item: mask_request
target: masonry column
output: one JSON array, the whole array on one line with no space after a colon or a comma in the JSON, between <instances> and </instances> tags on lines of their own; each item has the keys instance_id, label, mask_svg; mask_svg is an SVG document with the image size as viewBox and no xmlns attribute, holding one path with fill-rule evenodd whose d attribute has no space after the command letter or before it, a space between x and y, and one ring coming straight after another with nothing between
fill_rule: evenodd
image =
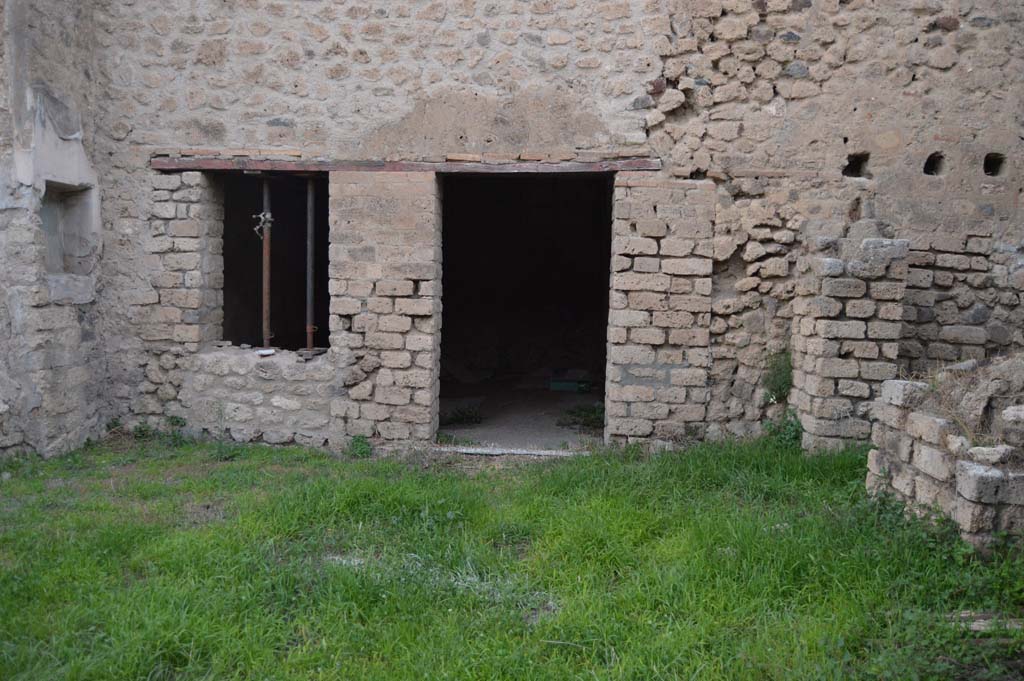
<instances>
[{"instance_id":1,"label":"masonry column","mask_svg":"<svg viewBox=\"0 0 1024 681\"><path fill-rule=\"evenodd\" d=\"M798 282L793 321L793 347L794 385L790 398L804 428L803 447L808 450L841 448L849 442L866 440L871 434L871 425L865 413L870 401L879 394L882 382L896 377L903 312L903 299L907 269L908 241L876 238L859 241L820 237L812 244L813 252L798 261L798 272L803 275Z\"/></svg>"},{"instance_id":2,"label":"masonry column","mask_svg":"<svg viewBox=\"0 0 1024 681\"><path fill-rule=\"evenodd\" d=\"M703 437L709 392L712 247L712 221L716 196L713 183L670 179L639 172L618 174L615 189L606 396L606 439L610 441L651 441L669 444Z\"/></svg>"},{"instance_id":3,"label":"masonry column","mask_svg":"<svg viewBox=\"0 0 1024 681\"><path fill-rule=\"evenodd\" d=\"M128 321L135 327L147 353L142 371L144 375L131 406L134 419L148 419L154 427L163 427L162 416L181 414L178 395L182 382L180 368L204 343L220 339L223 316L223 192L219 184L211 177L197 171L177 174L153 174L148 226L140 241L141 256L149 286L139 286L125 295Z\"/></svg>"},{"instance_id":4,"label":"masonry column","mask_svg":"<svg viewBox=\"0 0 1024 681\"><path fill-rule=\"evenodd\" d=\"M332 417L341 422L348 436L361 435L391 441L431 441L436 431L438 414L441 313L441 204L435 173L413 172L336 172L330 174L330 308L331 352L343 359L347 394L332 401Z\"/></svg>"}]
</instances>

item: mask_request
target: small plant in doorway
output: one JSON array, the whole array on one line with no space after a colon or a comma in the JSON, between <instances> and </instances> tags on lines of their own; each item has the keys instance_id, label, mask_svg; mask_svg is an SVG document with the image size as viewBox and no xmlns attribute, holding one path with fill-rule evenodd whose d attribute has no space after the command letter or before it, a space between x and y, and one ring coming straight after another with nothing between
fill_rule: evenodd
<instances>
[{"instance_id":1,"label":"small plant in doorway","mask_svg":"<svg viewBox=\"0 0 1024 681\"><path fill-rule=\"evenodd\" d=\"M460 407L439 415L440 426L474 425L481 423L483 419L479 411L476 407Z\"/></svg>"},{"instance_id":2,"label":"small plant in doorway","mask_svg":"<svg viewBox=\"0 0 1024 681\"><path fill-rule=\"evenodd\" d=\"M792 358L788 350L774 354L767 359L763 377L763 384L770 404L778 404L786 401L793 384L793 373Z\"/></svg>"},{"instance_id":3,"label":"small plant in doorway","mask_svg":"<svg viewBox=\"0 0 1024 681\"><path fill-rule=\"evenodd\" d=\"M567 410L557 422L557 426L574 428L580 431L602 431L604 427L604 405L600 403L589 405L581 405Z\"/></svg>"},{"instance_id":4,"label":"small plant in doorway","mask_svg":"<svg viewBox=\"0 0 1024 681\"><path fill-rule=\"evenodd\" d=\"M478 443L468 438L464 438L448 433L442 432L438 432L436 439L436 444L443 446L470 446L478 444Z\"/></svg>"},{"instance_id":5,"label":"small plant in doorway","mask_svg":"<svg viewBox=\"0 0 1024 681\"><path fill-rule=\"evenodd\" d=\"M788 409L782 416L775 420L765 423L764 430L766 435L771 438L776 440L780 445L792 447L799 447L802 439L803 428L797 416L796 412L792 409Z\"/></svg>"}]
</instances>

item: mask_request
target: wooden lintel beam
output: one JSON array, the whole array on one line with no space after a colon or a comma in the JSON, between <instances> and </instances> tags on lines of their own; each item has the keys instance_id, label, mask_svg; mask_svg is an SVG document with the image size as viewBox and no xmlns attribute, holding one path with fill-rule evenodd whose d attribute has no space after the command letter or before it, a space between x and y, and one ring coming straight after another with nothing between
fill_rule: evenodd
<instances>
[{"instance_id":1,"label":"wooden lintel beam","mask_svg":"<svg viewBox=\"0 0 1024 681\"><path fill-rule=\"evenodd\" d=\"M257 172L321 172L344 171L388 172L483 173L600 173L622 171L658 171L662 166L659 158L635 158L603 160L590 162L576 161L551 162L529 161L515 161L496 163L448 161L444 162L317 160L285 160L238 157L154 156L149 163L153 169L166 172L201 171L210 172L244 171Z\"/></svg>"}]
</instances>

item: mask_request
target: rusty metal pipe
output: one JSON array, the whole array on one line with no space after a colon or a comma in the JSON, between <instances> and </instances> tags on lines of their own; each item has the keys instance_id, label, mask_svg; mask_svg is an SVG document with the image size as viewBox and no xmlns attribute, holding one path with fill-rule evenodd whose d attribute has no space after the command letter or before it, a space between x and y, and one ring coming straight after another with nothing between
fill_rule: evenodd
<instances>
[{"instance_id":1,"label":"rusty metal pipe","mask_svg":"<svg viewBox=\"0 0 1024 681\"><path fill-rule=\"evenodd\" d=\"M263 227L262 242L262 325L263 347L269 348L272 336L271 327L270 301L271 287L271 243L272 221L270 186L268 179L264 179L262 184L263 204L263 212L266 219Z\"/></svg>"},{"instance_id":2,"label":"rusty metal pipe","mask_svg":"<svg viewBox=\"0 0 1024 681\"><path fill-rule=\"evenodd\" d=\"M306 267L306 324L307 350L313 350L315 329L314 308L314 282L315 220L315 182L313 178L308 178L307 184Z\"/></svg>"}]
</instances>

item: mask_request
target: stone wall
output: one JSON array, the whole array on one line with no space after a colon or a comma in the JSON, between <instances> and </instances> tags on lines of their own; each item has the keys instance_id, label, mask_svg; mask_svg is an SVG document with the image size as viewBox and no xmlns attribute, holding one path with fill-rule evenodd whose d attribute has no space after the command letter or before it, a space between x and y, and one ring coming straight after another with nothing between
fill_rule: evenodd
<instances>
[{"instance_id":1,"label":"stone wall","mask_svg":"<svg viewBox=\"0 0 1024 681\"><path fill-rule=\"evenodd\" d=\"M710 334L712 279L712 214L715 188L711 183L650 178L638 173L622 173L617 176L615 186L607 384L606 388L607 436L613 440L652 439L669 443L703 437L710 394Z\"/></svg>"},{"instance_id":2,"label":"stone wall","mask_svg":"<svg viewBox=\"0 0 1024 681\"><path fill-rule=\"evenodd\" d=\"M865 406L878 394L882 381L896 378L904 290L908 267L906 261L909 245L907 241L872 238L855 241L820 237L816 240L814 253L801 259L798 269L803 275L797 285L798 299L794 302L793 333L794 382L790 400L797 412L804 429L803 444L807 450L840 449L851 441L866 440L872 429Z\"/></svg>"},{"instance_id":3,"label":"stone wall","mask_svg":"<svg viewBox=\"0 0 1024 681\"><path fill-rule=\"evenodd\" d=\"M185 6L149 0L130 3L90 2L104 46L108 98L101 106L113 132L128 143L167 148L298 149L334 158L416 158L442 161L446 153L572 155L579 149L606 149L644 144L643 113L629 105L661 71L654 46L672 31L660 0L502 2L442 1L337 3L333 0L307 0L303 2L198 0Z\"/></svg>"},{"instance_id":4,"label":"stone wall","mask_svg":"<svg viewBox=\"0 0 1024 681\"><path fill-rule=\"evenodd\" d=\"M798 214L782 197L734 199L720 189L718 196L719 203L714 221L712 292L711 343L712 360L708 436L713 438L758 435L766 419L779 417L785 406L786 395L769 395L763 381L765 365L789 351L795 262L803 247Z\"/></svg>"},{"instance_id":5,"label":"stone wall","mask_svg":"<svg viewBox=\"0 0 1024 681\"><path fill-rule=\"evenodd\" d=\"M936 414L929 397L944 389L941 375L934 384L897 380L885 381L875 401L871 404L873 449L868 456L867 487L871 492L895 497L917 512L949 517L958 525L963 537L979 547L991 542L996 533L1024 534L1024 463L1019 454L1019 446L1024 441L1021 421L1024 411L1019 407L1010 407L997 411L1003 427L996 428L997 437L985 437L982 445L976 446L964 425L950 413ZM978 371L977 362L965 370ZM954 374L944 380L963 380Z\"/></svg>"},{"instance_id":6,"label":"stone wall","mask_svg":"<svg viewBox=\"0 0 1024 681\"><path fill-rule=\"evenodd\" d=\"M31 450L47 456L64 453L101 432L109 412L105 398L106 354L97 332L96 291L101 250L97 181L83 139L92 130L90 12L71 2L31 2L12 0L3 6L4 21L2 134L0 144L0 314L0 454ZM78 190L72 199L65 201L67 187ZM74 24L79 33L67 31Z\"/></svg>"},{"instance_id":7,"label":"stone wall","mask_svg":"<svg viewBox=\"0 0 1024 681\"><path fill-rule=\"evenodd\" d=\"M387 441L431 441L437 428L438 412L441 315L441 208L438 184L434 173L336 173L330 175L331 267L331 354L344 357L346 394L332 401L332 413L344 422L344 433L382 438Z\"/></svg>"},{"instance_id":8,"label":"stone wall","mask_svg":"<svg viewBox=\"0 0 1024 681\"><path fill-rule=\"evenodd\" d=\"M143 244L149 265L149 282L132 301L129 316L145 346L142 363L130 352L121 368L124 376L142 374L136 398L129 389L132 414L156 427L166 426L167 416L183 418L190 431L226 434L239 441L296 442L340 448L355 434L393 442L430 441L436 429L437 415L441 279L439 186L433 173L359 172L331 173L329 250L330 348L327 354L307 360L296 352L279 351L271 358L258 359L254 349L234 348L220 339L223 316L223 200L217 176L191 172L152 176L151 217Z\"/></svg>"},{"instance_id":9,"label":"stone wall","mask_svg":"<svg viewBox=\"0 0 1024 681\"><path fill-rule=\"evenodd\" d=\"M945 361L998 353L1021 345L1021 161L1024 151L1018 102L1024 100L1023 6L998 0L544 0L528 3L447 2L200 0L191 3L9 0L5 3L4 80L13 149L31 107L25 78L42 80L66 112L78 113L80 133L58 143L75 167L93 164L103 203L92 294L76 280L57 281L57 305L39 262L38 194L7 181L0 230L5 261L0 280L21 303L0 309L0 393L2 442L44 449L49 436L25 437L40 417L71 446L108 417L160 420L182 408L178 395L194 358L219 338L217 187L193 176L170 179L150 170L153 156L201 151L226 158L411 160L585 160L654 155L666 168L634 188L624 176L619 196L650 203L639 211L666 220L664 236L640 234L656 224L614 227L639 250L677 238L669 221L690 220L692 253L615 252L619 282L669 282L669 290L613 289L613 313L650 326L612 325L609 345L646 347L650 365L617 360L610 419L635 419L624 438L748 435L785 406L768 404L761 378L765 359L791 346L798 259L819 236L860 240L864 220L884 226L873 238L910 239L908 291L904 304L900 365L919 372ZM394 295L377 295L375 267L438 266L420 247L349 256L339 240L333 254L361 272L355 280L337 271L335 287L354 283L354 295L336 295L333 334L347 353L330 359L350 380L332 416L354 432L416 440L432 429L421 412L432 386L397 384L400 372L435 371L438 316L385 313L385 298L421 310L436 278L398 277ZM83 389L72 410L39 411L39 386L68 382ZM670 341L674 326L653 324L673 311L690 313L708 335L692 346ZM388 216L363 209L350 225L376 224L372 239L405 239ZM699 299L702 310L660 310L662 295ZM688 389L681 403L659 400L641 387ZM12 327L15 307L56 326ZM42 381L19 370L20 364L68 369ZM999 173L987 174L984 159L991 153L1005 158ZM337 225L355 210L343 201L330 209ZM668 272L688 259L700 261L701 273ZM0 154L3 175L14 177L18 164Z\"/></svg>"},{"instance_id":10,"label":"stone wall","mask_svg":"<svg viewBox=\"0 0 1024 681\"><path fill-rule=\"evenodd\" d=\"M125 296L127 324L146 350L141 354L126 352L112 359L111 372L127 383L116 396L128 402L128 412L137 419L146 419L152 427L164 427L166 415L183 416L191 407L177 403L178 393L192 366L192 355L220 338L223 315L223 197L217 179L194 172L177 175L151 175L150 212L141 240L146 275L129 297ZM205 427L206 418L198 418L197 427Z\"/></svg>"},{"instance_id":11,"label":"stone wall","mask_svg":"<svg viewBox=\"0 0 1024 681\"><path fill-rule=\"evenodd\" d=\"M968 228L967 234L917 235L913 238L905 302L905 326L900 350L904 365L912 373L921 372L939 364L974 359L982 359L1024 347L1024 310L1019 301L1024 287L1024 267L1019 242L1009 243L994 238L989 227Z\"/></svg>"},{"instance_id":12,"label":"stone wall","mask_svg":"<svg viewBox=\"0 0 1024 681\"><path fill-rule=\"evenodd\" d=\"M184 419L190 433L239 442L261 441L271 444L298 443L309 447L342 449L347 443L342 420L333 416L333 401L345 391L337 364L331 356L323 355L307 360L295 352L281 351L270 357L258 357L252 349L225 347L205 350L182 357L172 364L168 362L166 371L180 377L181 383L177 401L167 405L168 414Z\"/></svg>"}]
</instances>

